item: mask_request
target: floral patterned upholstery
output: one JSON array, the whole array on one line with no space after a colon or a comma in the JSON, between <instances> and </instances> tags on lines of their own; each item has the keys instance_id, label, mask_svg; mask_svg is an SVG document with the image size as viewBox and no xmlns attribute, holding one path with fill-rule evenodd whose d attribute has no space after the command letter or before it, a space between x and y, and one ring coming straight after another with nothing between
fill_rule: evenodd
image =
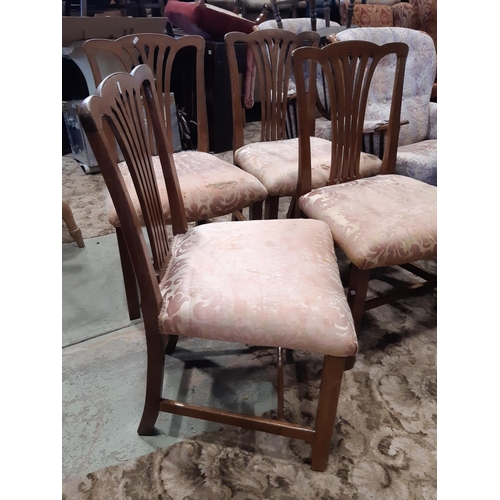
<instances>
[{"instance_id":1,"label":"floral patterned upholstery","mask_svg":"<svg viewBox=\"0 0 500 500\"><path fill-rule=\"evenodd\" d=\"M435 186L437 186L437 140L429 140L398 147L395 171L396 174L407 176Z\"/></svg>"},{"instance_id":2,"label":"floral patterned upholstery","mask_svg":"<svg viewBox=\"0 0 500 500\"><path fill-rule=\"evenodd\" d=\"M437 188L411 178L393 174L387 174L324 187L311 191L299 199L299 206L306 216L326 222L330 227L335 243L344 251L351 262L360 269L372 269L378 267L396 265L435 257L437 252Z\"/></svg>"},{"instance_id":3,"label":"floral patterned upholstery","mask_svg":"<svg viewBox=\"0 0 500 500\"><path fill-rule=\"evenodd\" d=\"M353 13L352 24L361 27L381 27L385 26L402 27L424 31L430 35L434 42L435 47L437 48L437 0L409 0L409 2L402 2L399 0L368 0L366 5L361 4L361 0L356 0ZM346 25L349 1L342 1L340 6L341 24Z\"/></svg>"},{"instance_id":4,"label":"floral patterned upholstery","mask_svg":"<svg viewBox=\"0 0 500 500\"><path fill-rule=\"evenodd\" d=\"M431 102L429 104L429 117L428 128L427 139L430 140L437 139L437 103Z\"/></svg>"},{"instance_id":5,"label":"floral patterned upholstery","mask_svg":"<svg viewBox=\"0 0 500 500\"><path fill-rule=\"evenodd\" d=\"M393 27L404 27L414 29L419 29L418 10L408 3L399 3L394 5L392 9L393 17Z\"/></svg>"},{"instance_id":6,"label":"floral patterned upholstery","mask_svg":"<svg viewBox=\"0 0 500 500\"><path fill-rule=\"evenodd\" d=\"M235 162L244 170L259 179L266 188L270 196L294 196L296 192L298 173L298 138L293 139L259 142L246 145L238 149L235 153ZM311 136L311 152L312 184L313 188L324 186L327 184L330 171L331 159L331 141ZM360 161L360 176L365 177L376 175L380 172L381 160L375 155L362 153Z\"/></svg>"},{"instance_id":7,"label":"floral patterned upholstery","mask_svg":"<svg viewBox=\"0 0 500 500\"><path fill-rule=\"evenodd\" d=\"M267 190L255 177L230 164L207 153L195 151L187 151L174 154L177 170L188 222L204 220L219 216L230 214L254 203L262 201L267 197ZM163 211L166 223L170 223L170 209L161 164L158 157L154 155L153 163L163 207ZM144 222L138 198L126 163L122 161L119 165L127 188L137 212L140 221ZM113 204L108 194L107 204L109 221L114 227L119 227L119 221Z\"/></svg>"},{"instance_id":8,"label":"floral patterned upholstery","mask_svg":"<svg viewBox=\"0 0 500 500\"><path fill-rule=\"evenodd\" d=\"M337 35L337 40L367 40L380 45L392 42L403 42L409 46L405 75L401 116L401 120L408 120L408 124L401 127L398 144L402 146L407 146L424 141L429 145L429 149L425 154L426 158L418 161L419 164L437 167L436 147L429 143L428 139L435 139L437 135L437 103L430 103L431 93L436 74L436 51L431 37L424 32L405 28L387 28L368 28L345 30ZM374 74L368 98L366 113L366 121L386 119L389 115L394 74L394 59L390 57L381 61ZM406 167L398 171L417 172L418 166L413 168ZM426 174L416 178L436 178L437 174L433 176ZM322 130L322 138L327 134L327 130ZM423 151L424 144L417 150Z\"/></svg>"},{"instance_id":9,"label":"floral patterned upholstery","mask_svg":"<svg viewBox=\"0 0 500 500\"><path fill-rule=\"evenodd\" d=\"M199 226L175 237L171 248L172 256L160 287L164 302L159 318L159 325L162 333L266 346L277 346L341 357L353 356L357 350L357 341L352 318L340 278L330 230L324 222L301 219L283 220L224 222Z\"/></svg>"},{"instance_id":10,"label":"floral patterned upholstery","mask_svg":"<svg viewBox=\"0 0 500 500\"><path fill-rule=\"evenodd\" d=\"M408 3L393 0L385 1L380 0L376 2L369 2L366 4L357 1L353 11L352 25L360 27L404 27L414 29L419 29L418 9ZM340 5L341 24L346 26L349 2L345 2Z\"/></svg>"}]
</instances>

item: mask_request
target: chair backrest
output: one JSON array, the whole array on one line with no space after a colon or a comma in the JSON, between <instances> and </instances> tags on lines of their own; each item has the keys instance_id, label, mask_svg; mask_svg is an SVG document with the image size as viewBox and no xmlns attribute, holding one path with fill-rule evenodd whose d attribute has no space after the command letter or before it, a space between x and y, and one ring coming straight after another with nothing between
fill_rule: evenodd
<instances>
[{"instance_id":1,"label":"chair backrest","mask_svg":"<svg viewBox=\"0 0 500 500\"><path fill-rule=\"evenodd\" d=\"M286 139L291 124L287 124L288 114L288 103L287 99L290 79L292 72L292 51L298 47L308 45L317 46L319 42L319 34L312 32L306 32L297 34L281 29L270 29L254 32L247 35L236 31L225 35L231 84L233 123L233 152L244 145L243 128L243 112L242 99L243 91L236 56L236 44L246 44L247 50L252 55L257 75L256 84L260 98L261 110L261 141ZM247 67L249 65L247 56Z\"/></svg>"},{"instance_id":2,"label":"chair backrest","mask_svg":"<svg viewBox=\"0 0 500 500\"><path fill-rule=\"evenodd\" d=\"M171 213L174 234L187 232L187 222L180 187L171 151L167 139L162 110L154 84L154 75L148 65L139 65L130 73L115 73L105 78L94 95L87 98L79 107L79 115L115 207L138 282L141 295L141 306L145 321L156 321L161 303L157 274L162 277L168 263L169 252L167 230L164 220L162 206L152 160L152 135L156 144L165 180ZM114 146L110 141L110 136L116 140L125 158L141 206L154 264L151 259L137 214L131 200L114 153Z\"/></svg>"},{"instance_id":3,"label":"chair backrest","mask_svg":"<svg viewBox=\"0 0 500 500\"><path fill-rule=\"evenodd\" d=\"M308 74L313 73L317 64L321 65L325 78L330 105L330 118L332 126L331 170L328 185L360 179L359 171L365 115L370 86L376 67L383 58L389 58L396 68L393 74L393 93L386 144L382 163L381 174L394 172L400 123L401 102L405 64L408 48L404 43L393 43L382 46L362 41L350 41L330 44L321 48L303 48L295 50L293 55L297 87L299 134L299 168L298 197L311 190L311 170L310 137L314 132L314 120L315 86L312 77L307 83L302 67L308 63L311 67Z\"/></svg>"},{"instance_id":4,"label":"chair backrest","mask_svg":"<svg viewBox=\"0 0 500 500\"><path fill-rule=\"evenodd\" d=\"M89 61L96 85L100 84L103 78L103 72L100 66L99 53L114 54L123 66L124 71L129 72L139 64L148 64L153 72L165 122L167 126L169 144L173 144L172 133L172 121L170 101L174 63L182 62L183 58L195 56L195 64L188 66L194 70L194 78L196 86L196 93L190 95L189 107L197 124L197 150L207 152L209 148L208 137L208 127L204 73L205 41L201 36L186 36L178 39L162 34L138 34L125 36L115 40L97 39L88 40L84 44L84 51ZM180 81L185 85L190 86L190 82Z\"/></svg>"},{"instance_id":5,"label":"chair backrest","mask_svg":"<svg viewBox=\"0 0 500 500\"><path fill-rule=\"evenodd\" d=\"M406 66L401 119L408 120L409 124L401 127L399 139L400 146L419 142L427 138L429 122L429 104L433 85L436 75L436 50L432 39L427 33L407 28L367 28L343 31L336 36L338 40L362 40L382 45L394 42L405 43L409 48ZM379 120L388 118L391 105L393 62L387 57L380 64L375 73L369 95L366 116L366 120Z\"/></svg>"}]
</instances>

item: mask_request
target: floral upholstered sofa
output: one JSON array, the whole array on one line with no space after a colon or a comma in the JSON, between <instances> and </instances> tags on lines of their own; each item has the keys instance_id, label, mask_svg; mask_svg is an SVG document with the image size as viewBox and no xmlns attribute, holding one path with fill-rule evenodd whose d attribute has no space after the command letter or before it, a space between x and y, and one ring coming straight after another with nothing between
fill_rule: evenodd
<instances>
[{"instance_id":1,"label":"floral upholstered sofa","mask_svg":"<svg viewBox=\"0 0 500 500\"><path fill-rule=\"evenodd\" d=\"M399 0L355 0L352 24L362 27L402 27L420 30L424 31L430 35L437 48L437 0L410 0L406 3ZM347 21L348 8L350 0L341 0L340 8L341 20L341 24L345 25Z\"/></svg>"}]
</instances>

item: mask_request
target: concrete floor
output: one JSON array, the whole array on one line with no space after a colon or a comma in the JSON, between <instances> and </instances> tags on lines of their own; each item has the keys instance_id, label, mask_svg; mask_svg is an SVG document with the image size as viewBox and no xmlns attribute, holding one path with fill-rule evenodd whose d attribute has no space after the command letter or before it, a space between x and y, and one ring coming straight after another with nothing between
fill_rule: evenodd
<instances>
[{"instance_id":1,"label":"concrete floor","mask_svg":"<svg viewBox=\"0 0 500 500\"><path fill-rule=\"evenodd\" d=\"M142 412L145 384L146 364L144 330L141 320L130 322L127 311L115 234L85 239L86 247L81 249L72 243L64 244L62 249L63 333L63 420L62 443L63 481L146 454L160 447L167 447L182 439L202 432L220 429L219 424L164 414L158 419L157 425L160 435L152 437L139 437L136 431ZM195 339L180 339L174 356L167 359L164 396L201 404L207 404L242 412L260 414L276 407L275 381L274 374L262 369L244 345L202 341ZM245 384L239 383L244 372Z\"/></svg>"}]
</instances>

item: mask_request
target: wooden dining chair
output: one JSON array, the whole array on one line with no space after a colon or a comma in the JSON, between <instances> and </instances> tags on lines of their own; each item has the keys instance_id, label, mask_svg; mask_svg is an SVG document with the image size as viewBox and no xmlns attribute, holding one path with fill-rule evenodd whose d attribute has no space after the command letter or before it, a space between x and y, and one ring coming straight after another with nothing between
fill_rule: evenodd
<instances>
[{"instance_id":1,"label":"wooden dining chair","mask_svg":"<svg viewBox=\"0 0 500 500\"><path fill-rule=\"evenodd\" d=\"M351 366L357 350L357 341L351 314L340 278L330 231L325 222L310 220L232 221L189 227L174 156L171 152L151 69L146 65L139 65L130 74L118 73L107 76L93 95L82 103L79 115L120 219L122 231L139 284L147 345L147 384L144 410L138 431L142 435L152 435L159 411L229 424L303 440L312 444L312 469L326 470L343 371ZM162 398L165 352L172 353L179 335L183 336L289 349L299 349L324 355L323 371L315 428L285 421L283 415L283 384L278 391L278 420L195 405ZM114 153L114 139L118 142L127 164L142 210L149 247L127 185ZM175 237L169 241L164 221L160 184L166 185ZM151 152L153 143L157 146L163 177L156 176ZM159 281L149 254L150 248L160 269ZM141 111L141 101L147 108L147 121Z\"/></svg>"},{"instance_id":2,"label":"wooden dining chair","mask_svg":"<svg viewBox=\"0 0 500 500\"><path fill-rule=\"evenodd\" d=\"M345 41L327 45L321 49L313 48L298 48L293 55L296 72L299 124L299 177L297 191L297 215L324 221L329 225L336 245L345 252L351 263L348 297L357 330L364 311L409 295L434 289L437 282L435 276L416 266L414 262L437 257L437 191L435 187L415 179L394 174L399 131L404 77L408 46L403 43L391 43L381 46L367 41ZM380 175L362 179L360 162L364 121L371 80L380 61L389 58L393 69L393 83L388 127ZM331 168L326 186L315 189L311 179L311 160L313 144L309 134L314 127L314 93L300 68L309 64L313 66L320 63L328 83L332 127L331 156ZM418 284L366 301L370 273L373 269L397 265L426 280Z\"/></svg>"},{"instance_id":3,"label":"wooden dining chair","mask_svg":"<svg viewBox=\"0 0 500 500\"><path fill-rule=\"evenodd\" d=\"M178 174L188 222L200 223L213 218L233 214L234 218L243 219L242 209L263 201L267 196L267 190L257 178L235 166L208 153L209 143L204 74L205 40L199 36L186 36L179 39L160 34L137 34L122 37L115 40L92 39L85 42L84 50L90 64L96 86L101 83L103 71L101 67L104 60L109 66L112 55L127 73L140 64L149 64L154 74L169 143L173 148L173 135L176 122L171 109L170 94L173 88L174 77L181 82L191 79L175 71L177 62L183 62L188 73L194 74L195 91L185 96L184 104L196 126L197 150L175 152ZM113 203L109 200L107 217L116 230L130 319L140 318L140 302L137 290L136 279L122 233L120 221ZM123 172L126 185L130 192L140 220L143 219L140 204L127 165L125 161L119 165ZM170 224L171 220L170 208L166 192L160 188L165 223ZM163 174L158 156L153 148L155 173L160 179ZM155 267L159 273L161 266L155 261ZM101 59L102 54L108 56Z\"/></svg>"},{"instance_id":4,"label":"wooden dining chair","mask_svg":"<svg viewBox=\"0 0 500 500\"><path fill-rule=\"evenodd\" d=\"M232 97L233 125L233 145L234 163L242 169L259 179L268 191L264 214L266 219L277 218L280 197L295 197L296 193L298 169L298 138L287 139L287 99L292 63L291 55L293 50L304 45L319 45L319 34L312 32L305 32L298 34L282 29L268 29L247 34L232 32L225 36L230 74ZM239 44L245 44L248 49L252 51L256 72L255 87L260 97L261 119L261 134L260 141L244 145L243 129L242 80L239 73L235 46ZM326 185L330 169L331 141L311 136L312 152L312 184L314 188ZM362 174L367 175L375 175L380 169L381 161L373 155L364 155L362 159ZM260 211L255 209L253 214L256 218Z\"/></svg>"}]
</instances>

